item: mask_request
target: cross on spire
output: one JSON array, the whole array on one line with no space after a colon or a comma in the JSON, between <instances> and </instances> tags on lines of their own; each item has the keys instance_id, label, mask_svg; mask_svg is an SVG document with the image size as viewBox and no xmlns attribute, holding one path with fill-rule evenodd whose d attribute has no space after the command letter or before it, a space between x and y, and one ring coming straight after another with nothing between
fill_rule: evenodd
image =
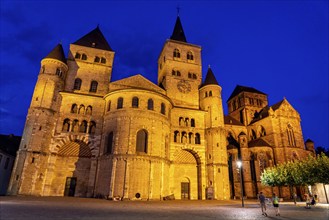
<instances>
[{"instance_id":1,"label":"cross on spire","mask_svg":"<svg viewBox=\"0 0 329 220\"><path fill-rule=\"evenodd\" d=\"M177 16L179 16L179 13L180 9L179 5L177 5Z\"/></svg>"}]
</instances>

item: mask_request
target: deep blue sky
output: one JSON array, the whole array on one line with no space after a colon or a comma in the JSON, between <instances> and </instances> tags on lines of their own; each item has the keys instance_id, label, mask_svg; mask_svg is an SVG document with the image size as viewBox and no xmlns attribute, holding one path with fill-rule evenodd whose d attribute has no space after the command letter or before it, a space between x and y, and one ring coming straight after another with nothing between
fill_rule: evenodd
<instances>
[{"instance_id":1,"label":"deep blue sky","mask_svg":"<svg viewBox=\"0 0 329 220\"><path fill-rule=\"evenodd\" d=\"M0 33L1 50L0 55L0 134L9 134L22 135L27 113L40 67L40 61L54 48L57 43L62 42L66 54L70 44L95 28L98 24L113 50L116 51L114 64L112 81L139 73L157 84L157 59L164 43L172 33L177 14L176 7L180 7L180 16L185 33L188 42L202 46L203 75L210 64L223 91L225 112L227 114L226 101L237 84L256 88L268 95L270 105L277 103L285 97L301 115L304 139L310 138L315 142L315 146L329 147L328 90L328 0L298 1L129 1L15 1L1 0Z\"/></svg>"}]
</instances>

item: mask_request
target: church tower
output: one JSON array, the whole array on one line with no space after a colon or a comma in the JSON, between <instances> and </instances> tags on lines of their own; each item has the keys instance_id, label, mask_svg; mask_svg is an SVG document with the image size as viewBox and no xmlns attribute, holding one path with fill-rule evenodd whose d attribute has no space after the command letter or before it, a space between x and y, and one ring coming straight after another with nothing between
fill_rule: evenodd
<instances>
[{"instance_id":1,"label":"church tower","mask_svg":"<svg viewBox=\"0 0 329 220\"><path fill-rule=\"evenodd\" d=\"M64 84L68 68L62 45L58 44L41 62L41 68L34 91L30 107L28 113L22 139L15 164L14 170L8 191L9 194L41 195L44 182L43 179L46 171L47 173L48 160L50 156L50 141L54 131L60 105L59 92L64 89Z\"/></svg>"},{"instance_id":2,"label":"church tower","mask_svg":"<svg viewBox=\"0 0 329 220\"><path fill-rule=\"evenodd\" d=\"M268 105L268 100L266 94L256 89L249 87L237 85L229 98L227 102L228 106L228 114L246 126L250 124L256 114L260 112L264 107Z\"/></svg>"},{"instance_id":3,"label":"church tower","mask_svg":"<svg viewBox=\"0 0 329 220\"><path fill-rule=\"evenodd\" d=\"M211 191L214 195L214 199L229 199L230 192L229 189L227 161L226 140L226 133L224 127L224 117L221 93L222 89L219 85L210 67L209 66L205 80L199 90L200 104L200 108L206 112L205 117L205 139L207 140L206 151L206 163L207 167L206 170L208 178L207 186L207 191Z\"/></svg>"},{"instance_id":4,"label":"church tower","mask_svg":"<svg viewBox=\"0 0 329 220\"><path fill-rule=\"evenodd\" d=\"M165 89L169 98L171 98L176 106L195 108L199 108L198 104L199 98L198 89L201 83L202 77L201 48L201 47L187 42L179 16L177 16L175 26L171 37L165 43L158 60L158 85Z\"/></svg>"},{"instance_id":5,"label":"church tower","mask_svg":"<svg viewBox=\"0 0 329 220\"><path fill-rule=\"evenodd\" d=\"M97 26L96 28L72 44L71 43L68 58L68 62L69 70L66 82L66 91L89 95L103 96L109 92L109 83L111 79L113 61L114 59L114 52L106 40L99 27Z\"/></svg>"}]
</instances>

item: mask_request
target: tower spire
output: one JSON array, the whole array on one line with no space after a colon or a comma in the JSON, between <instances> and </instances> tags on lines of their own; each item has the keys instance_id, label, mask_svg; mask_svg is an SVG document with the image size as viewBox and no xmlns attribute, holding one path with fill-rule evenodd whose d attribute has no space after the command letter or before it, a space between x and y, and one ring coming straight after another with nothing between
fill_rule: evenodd
<instances>
[{"instance_id":1,"label":"tower spire","mask_svg":"<svg viewBox=\"0 0 329 220\"><path fill-rule=\"evenodd\" d=\"M172 34L170 38L170 39L183 42L187 42L186 39L183 29L180 19L179 15L178 14L176 21L174 29ZM178 8L178 12L179 14L179 10Z\"/></svg>"}]
</instances>

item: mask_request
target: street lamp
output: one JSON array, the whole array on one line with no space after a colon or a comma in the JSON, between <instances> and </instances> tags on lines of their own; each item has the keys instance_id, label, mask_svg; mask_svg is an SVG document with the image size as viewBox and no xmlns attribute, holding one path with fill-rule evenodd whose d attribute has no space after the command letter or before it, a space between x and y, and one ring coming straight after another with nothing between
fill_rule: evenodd
<instances>
[{"instance_id":1,"label":"street lamp","mask_svg":"<svg viewBox=\"0 0 329 220\"><path fill-rule=\"evenodd\" d=\"M244 207L244 200L243 193L244 195L243 191L242 178L242 168L241 170L242 166L242 163L239 159L237 162L237 165L240 177L240 181L241 195L242 203L242 207Z\"/></svg>"}]
</instances>

